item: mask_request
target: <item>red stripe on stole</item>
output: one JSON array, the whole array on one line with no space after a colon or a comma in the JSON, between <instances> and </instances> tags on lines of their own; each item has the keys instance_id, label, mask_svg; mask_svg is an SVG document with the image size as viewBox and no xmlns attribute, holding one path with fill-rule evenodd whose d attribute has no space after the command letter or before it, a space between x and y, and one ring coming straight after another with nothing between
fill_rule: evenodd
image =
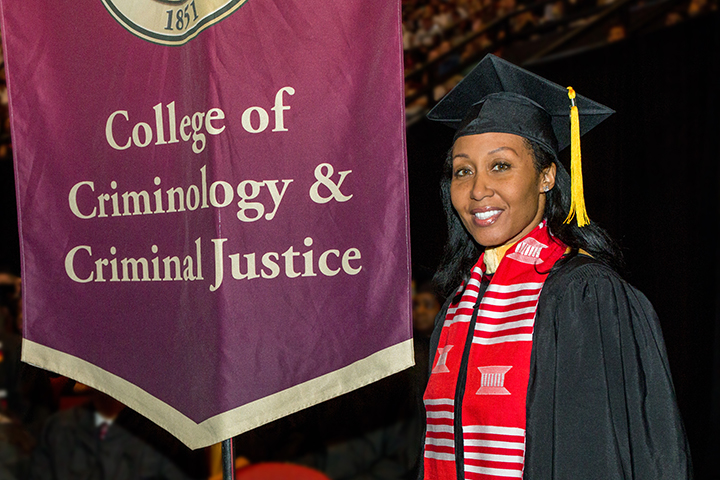
<instances>
[{"instance_id":1,"label":"red stripe on stole","mask_svg":"<svg viewBox=\"0 0 720 480\"><path fill-rule=\"evenodd\" d=\"M510 435L491 433L465 432L464 437L465 448L464 452L466 472L465 477L471 479L486 479L519 478L523 469L524 447L524 435ZM473 467L492 469L492 475L473 471ZM472 445L478 441L495 442L488 445ZM514 474L504 475L500 474L504 470L509 470ZM519 447L513 447L514 443ZM473 458L481 455L481 458Z\"/></svg>"}]
</instances>

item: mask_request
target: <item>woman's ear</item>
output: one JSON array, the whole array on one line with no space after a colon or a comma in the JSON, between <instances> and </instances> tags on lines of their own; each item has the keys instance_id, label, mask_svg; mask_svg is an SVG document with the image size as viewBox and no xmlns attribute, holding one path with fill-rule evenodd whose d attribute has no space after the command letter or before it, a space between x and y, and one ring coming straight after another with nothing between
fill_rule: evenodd
<instances>
[{"instance_id":1,"label":"woman's ear","mask_svg":"<svg viewBox=\"0 0 720 480\"><path fill-rule=\"evenodd\" d=\"M557 170L557 165L553 162L551 165L544 169L540 176L540 188L543 193L550 191L554 187L555 183L555 179Z\"/></svg>"}]
</instances>

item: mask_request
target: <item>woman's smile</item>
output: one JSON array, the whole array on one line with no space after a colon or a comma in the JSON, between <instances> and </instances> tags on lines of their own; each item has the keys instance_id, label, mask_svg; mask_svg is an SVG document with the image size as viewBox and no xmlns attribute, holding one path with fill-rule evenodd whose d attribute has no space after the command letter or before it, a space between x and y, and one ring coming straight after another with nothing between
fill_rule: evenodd
<instances>
[{"instance_id":1,"label":"woman's smile","mask_svg":"<svg viewBox=\"0 0 720 480\"><path fill-rule=\"evenodd\" d=\"M472 212L475 217L474 223L475 223L479 226L488 226L494 224L498 217L503 213L502 209L491 207L484 207L486 208L474 209Z\"/></svg>"}]
</instances>

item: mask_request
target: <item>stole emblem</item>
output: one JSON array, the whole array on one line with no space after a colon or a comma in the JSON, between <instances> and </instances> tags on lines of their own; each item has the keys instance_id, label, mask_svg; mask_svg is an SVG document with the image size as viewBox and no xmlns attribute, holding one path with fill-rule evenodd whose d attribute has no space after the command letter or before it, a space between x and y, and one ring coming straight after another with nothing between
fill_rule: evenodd
<instances>
[{"instance_id":1,"label":"stole emblem","mask_svg":"<svg viewBox=\"0 0 720 480\"><path fill-rule=\"evenodd\" d=\"M478 395L511 395L511 393L504 387L505 375L513 366L487 366L485 367L477 367L481 373L481 386L476 393Z\"/></svg>"}]
</instances>

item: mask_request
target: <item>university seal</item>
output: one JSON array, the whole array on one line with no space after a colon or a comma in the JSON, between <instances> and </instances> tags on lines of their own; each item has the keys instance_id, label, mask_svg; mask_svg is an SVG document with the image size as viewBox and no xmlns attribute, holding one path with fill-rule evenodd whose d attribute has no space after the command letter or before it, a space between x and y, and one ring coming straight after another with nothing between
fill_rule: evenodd
<instances>
[{"instance_id":1,"label":"university seal","mask_svg":"<svg viewBox=\"0 0 720 480\"><path fill-rule=\"evenodd\" d=\"M148 41L159 44L175 46L182 45L194 38L203 30L226 18L244 4L247 0L102 0L103 4L112 16L125 28L135 35Z\"/></svg>"}]
</instances>

